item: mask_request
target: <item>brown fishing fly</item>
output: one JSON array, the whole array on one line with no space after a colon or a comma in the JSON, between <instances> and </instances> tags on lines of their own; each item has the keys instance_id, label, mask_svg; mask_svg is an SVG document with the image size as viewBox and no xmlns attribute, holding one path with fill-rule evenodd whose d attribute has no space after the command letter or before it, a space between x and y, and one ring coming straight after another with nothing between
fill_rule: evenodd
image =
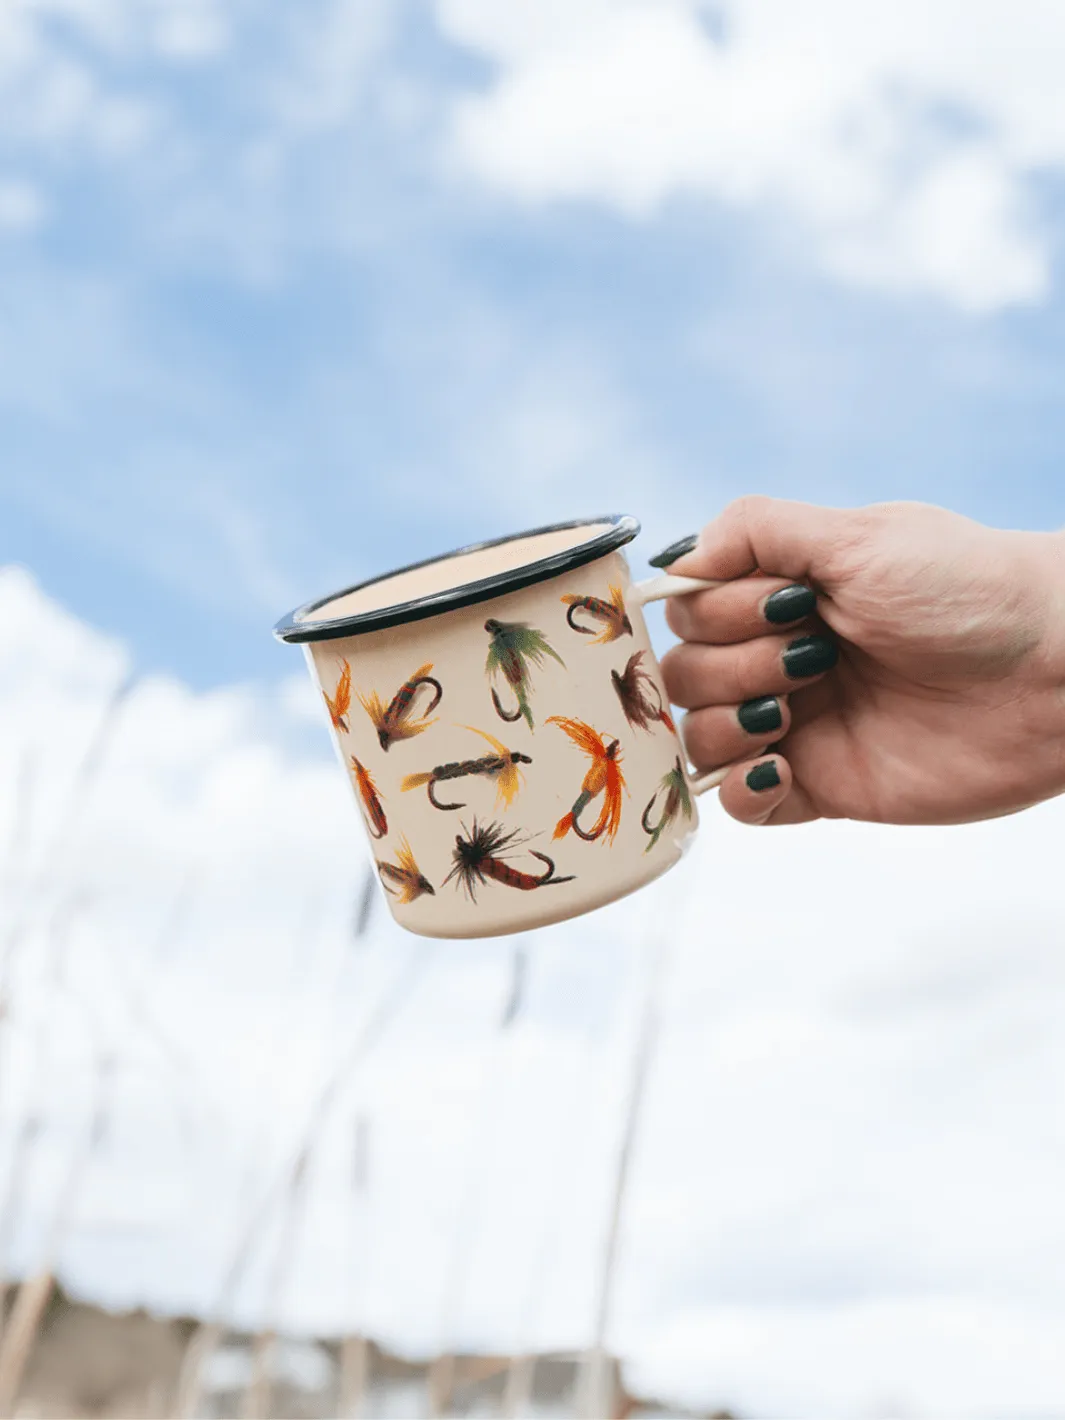
<instances>
[{"instance_id":1,"label":"brown fishing fly","mask_svg":"<svg viewBox=\"0 0 1065 1420\"><path fill-rule=\"evenodd\" d=\"M633 635L633 628L625 609L621 586L610 585L610 600L592 596L584 596L573 594L564 595L561 599L568 606L566 621L574 631L594 637L592 644L601 644L613 641L624 635ZM597 636L594 628L579 623L575 616L581 612L604 625Z\"/></svg>"},{"instance_id":2,"label":"brown fishing fly","mask_svg":"<svg viewBox=\"0 0 1065 1420\"><path fill-rule=\"evenodd\" d=\"M398 898L401 904L408 904L424 894L435 895L435 889L419 869L408 841L405 837L401 837L397 853L397 864L375 860L385 891ZM398 893L389 886L390 882L399 886Z\"/></svg>"},{"instance_id":3,"label":"brown fishing fly","mask_svg":"<svg viewBox=\"0 0 1065 1420\"><path fill-rule=\"evenodd\" d=\"M483 776L494 782L497 790L496 809L501 810L510 806L519 790L523 777L518 766L532 764L532 759L522 752L510 750L493 736L472 726L463 726L488 741L495 753L475 759L448 762L437 766L430 771L407 775L402 782L402 791L408 791L427 785L427 796L435 808L443 810L457 810L465 807L464 802L446 803L437 798L436 787L439 783L470 776Z\"/></svg>"},{"instance_id":4,"label":"brown fishing fly","mask_svg":"<svg viewBox=\"0 0 1065 1420\"><path fill-rule=\"evenodd\" d=\"M376 690L365 696L359 693L359 699L374 725L381 748L387 752L392 743L421 734L432 722L427 718L440 702L443 692L439 681L430 675L433 668L432 663L427 663L417 669L394 696L386 708ZM418 720L413 719L415 698L421 686L430 686L434 693L430 703L421 711Z\"/></svg>"},{"instance_id":5,"label":"brown fishing fly","mask_svg":"<svg viewBox=\"0 0 1065 1420\"><path fill-rule=\"evenodd\" d=\"M650 731L653 722L662 722L671 732L675 732L675 725L664 704L658 685L650 674L641 667L640 663L645 653L641 650L633 653L629 658L623 671L611 670L611 678L626 718L633 727Z\"/></svg>"}]
</instances>

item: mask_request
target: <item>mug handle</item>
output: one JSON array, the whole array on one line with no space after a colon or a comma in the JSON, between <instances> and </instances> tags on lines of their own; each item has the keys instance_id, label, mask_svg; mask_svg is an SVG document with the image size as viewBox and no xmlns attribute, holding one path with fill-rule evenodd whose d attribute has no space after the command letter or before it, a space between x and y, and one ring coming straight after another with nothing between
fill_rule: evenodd
<instances>
[{"instance_id":1,"label":"mug handle","mask_svg":"<svg viewBox=\"0 0 1065 1420\"><path fill-rule=\"evenodd\" d=\"M696 579L668 573L631 584L629 591L630 598L641 607L651 602L726 585L723 581ZM729 765L691 779L690 788L696 796L720 785L733 766Z\"/></svg>"}]
</instances>

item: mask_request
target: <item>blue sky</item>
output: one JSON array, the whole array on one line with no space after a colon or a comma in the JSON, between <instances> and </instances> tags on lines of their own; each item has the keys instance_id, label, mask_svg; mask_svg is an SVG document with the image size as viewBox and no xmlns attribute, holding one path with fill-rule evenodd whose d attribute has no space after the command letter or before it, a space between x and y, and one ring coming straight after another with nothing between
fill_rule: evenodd
<instances>
[{"instance_id":1,"label":"blue sky","mask_svg":"<svg viewBox=\"0 0 1065 1420\"><path fill-rule=\"evenodd\" d=\"M127 639L143 668L173 670L197 687L288 673L292 656L270 640L271 623L295 602L419 556L547 520L623 509L645 523L636 563L746 490L841 504L905 497L947 503L986 521L1041 528L1065 523L1060 184L1052 171L1022 177L1027 221L1041 239L1047 274L1037 295L991 291L977 310L934 279L909 290L884 275L857 281L819 262L817 221L786 192L746 203L680 181L638 212L615 200L591 167L567 188L515 192L465 159L452 136L464 103L488 103L525 60L513 35L502 61L473 6L345 5L316 0L263 15L247 5L49 3L19 5L32 56L0 71L0 178L15 192L0 239L0 403L6 440L0 487L0 559L27 564L50 592L90 621Z\"/></svg>"},{"instance_id":2,"label":"blue sky","mask_svg":"<svg viewBox=\"0 0 1065 1420\"><path fill-rule=\"evenodd\" d=\"M30 1111L41 1113L7 1266L39 1267L58 1184L90 1116L101 1029L116 1061L107 1131L58 1259L67 1286L112 1305L210 1310L248 1210L248 1178L270 1183L293 1157L323 1083L420 947L381 912L356 951L350 921L366 873L365 843L300 657L269 633L292 604L401 562L549 520L622 509L643 519L634 564L750 490L837 504L918 497L1009 526L1064 526L1065 129L1060 98L1065 8L1024 0L929 0L872 8L836 0L321 0L5 0L0 13L0 792L1 912L28 926L14 965L0 1113L0 1166ZM529 937L529 991L513 1029L499 1033L512 949L500 941L440 944L379 1050L339 1095L312 1169L308 1225L284 1297L269 1295L277 1209L234 1306L240 1321L304 1331L360 1326L405 1349L586 1344L628 1074L658 931L676 943L625 1224L612 1339L645 1390L752 1415L1059 1414L1065 1382L1062 1252L1065 924L1056 868L1065 800L971 828L914 830L838 822L808 825L769 846L707 798L692 856L639 897ZM445 1306L455 1237L468 1207L472 1158L481 1188L462 1299ZM86 791L80 769L128 669L139 671ZM350 1139L363 1116L372 1121L371 1186L351 1204ZM831 876L832 912L808 912L809 883Z\"/></svg>"}]
</instances>

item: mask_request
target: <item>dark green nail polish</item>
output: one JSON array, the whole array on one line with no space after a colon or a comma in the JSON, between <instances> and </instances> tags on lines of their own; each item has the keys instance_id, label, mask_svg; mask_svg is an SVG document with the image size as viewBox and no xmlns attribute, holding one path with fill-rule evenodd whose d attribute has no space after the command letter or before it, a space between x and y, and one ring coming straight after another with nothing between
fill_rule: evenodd
<instances>
[{"instance_id":1,"label":"dark green nail polish","mask_svg":"<svg viewBox=\"0 0 1065 1420\"><path fill-rule=\"evenodd\" d=\"M698 540L698 534L692 534L673 542L649 560L649 565L661 569L668 567L682 556L694 549Z\"/></svg>"},{"instance_id":2,"label":"dark green nail polish","mask_svg":"<svg viewBox=\"0 0 1065 1420\"><path fill-rule=\"evenodd\" d=\"M764 615L766 620L773 624L785 624L799 620L811 614L815 610L817 600L815 592L805 585L795 584L779 590L768 597L764 607Z\"/></svg>"},{"instance_id":3,"label":"dark green nail polish","mask_svg":"<svg viewBox=\"0 0 1065 1420\"><path fill-rule=\"evenodd\" d=\"M757 735L771 733L780 729L782 725L782 713L780 703L776 697L763 697L749 700L740 705L737 714L740 725L748 734Z\"/></svg>"},{"instance_id":4,"label":"dark green nail polish","mask_svg":"<svg viewBox=\"0 0 1065 1420\"><path fill-rule=\"evenodd\" d=\"M787 646L782 657L784 669L789 678L800 679L826 672L836 665L839 658L839 651L835 642L823 636L813 635L795 639Z\"/></svg>"},{"instance_id":5,"label":"dark green nail polish","mask_svg":"<svg viewBox=\"0 0 1065 1420\"><path fill-rule=\"evenodd\" d=\"M775 761L770 761L759 763L746 774L746 783L749 789L755 792L761 792L780 786L780 776Z\"/></svg>"}]
</instances>

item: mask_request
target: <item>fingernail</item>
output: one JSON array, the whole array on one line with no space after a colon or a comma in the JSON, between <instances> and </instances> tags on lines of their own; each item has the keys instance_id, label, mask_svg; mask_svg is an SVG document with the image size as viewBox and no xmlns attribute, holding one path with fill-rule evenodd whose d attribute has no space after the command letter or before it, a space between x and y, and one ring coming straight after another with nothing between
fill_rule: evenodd
<instances>
[{"instance_id":1,"label":"fingernail","mask_svg":"<svg viewBox=\"0 0 1065 1420\"><path fill-rule=\"evenodd\" d=\"M835 642L823 636L812 635L795 639L787 646L782 657L785 673L792 679L806 678L830 670L839 660L839 650Z\"/></svg>"},{"instance_id":2,"label":"fingernail","mask_svg":"<svg viewBox=\"0 0 1065 1420\"><path fill-rule=\"evenodd\" d=\"M768 597L764 607L764 615L766 620L773 624L785 624L799 620L809 615L815 609L817 600L815 592L805 585L795 584L779 590Z\"/></svg>"},{"instance_id":3,"label":"fingernail","mask_svg":"<svg viewBox=\"0 0 1065 1420\"><path fill-rule=\"evenodd\" d=\"M692 534L673 542L657 554L649 559L649 565L656 568L663 569L694 549L698 540L698 534Z\"/></svg>"},{"instance_id":4,"label":"fingernail","mask_svg":"<svg viewBox=\"0 0 1065 1420\"><path fill-rule=\"evenodd\" d=\"M749 700L740 705L737 714L740 725L748 734L757 735L771 733L780 729L782 725L782 713L780 703L776 697L763 697Z\"/></svg>"},{"instance_id":5,"label":"fingernail","mask_svg":"<svg viewBox=\"0 0 1065 1420\"><path fill-rule=\"evenodd\" d=\"M780 777L775 760L771 760L757 764L746 776L746 783L748 788L755 792L761 792L780 786Z\"/></svg>"}]
</instances>

